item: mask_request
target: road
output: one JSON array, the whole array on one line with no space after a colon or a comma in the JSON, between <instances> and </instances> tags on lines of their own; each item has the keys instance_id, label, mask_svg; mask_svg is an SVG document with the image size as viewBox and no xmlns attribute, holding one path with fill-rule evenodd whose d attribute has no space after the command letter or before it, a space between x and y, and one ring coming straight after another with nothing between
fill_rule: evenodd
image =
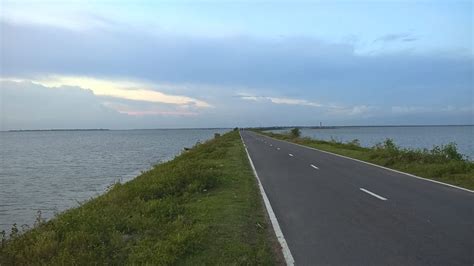
<instances>
[{"instance_id":1,"label":"road","mask_svg":"<svg viewBox=\"0 0 474 266\"><path fill-rule=\"evenodd\" d=\"M413 177L356 161L263 136L249 131L242 131L241 134L257 173L286 240L296 265L474 265L474 193Z\"/></svg>"}]
</instances>

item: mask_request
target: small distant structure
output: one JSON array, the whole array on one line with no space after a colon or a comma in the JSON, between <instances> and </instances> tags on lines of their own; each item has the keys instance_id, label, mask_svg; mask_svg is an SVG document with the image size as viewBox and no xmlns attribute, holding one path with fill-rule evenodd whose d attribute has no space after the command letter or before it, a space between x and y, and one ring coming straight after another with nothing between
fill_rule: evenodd
<instances>
[{"instance_id":1,"label":"small distant structure","mask_svg":"<svg viewBox=\"0 0 474 266\"><path fill-rule=\"evenodd\" d=\"M322 122L320 122L320 128L322 128Z\"/></svg>"}]
</instances>

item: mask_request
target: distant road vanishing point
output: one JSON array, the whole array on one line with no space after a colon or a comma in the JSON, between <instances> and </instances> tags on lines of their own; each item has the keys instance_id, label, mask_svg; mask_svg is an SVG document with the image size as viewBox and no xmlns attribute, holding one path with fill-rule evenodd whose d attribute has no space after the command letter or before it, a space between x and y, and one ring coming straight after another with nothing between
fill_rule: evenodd
<instances>
[{"instance_id":1,"label":"distant road vanishing point","mask_svg":"<svg viewBox=\"0 0 474 266\"><path fill-rule=\"evenodd\" d=\"M260 135L254 132L241 131L241 135L287 244L296 265L474 265L474 193L468 190L432 182L365 163Z\"/></svg>"}]
</instances>

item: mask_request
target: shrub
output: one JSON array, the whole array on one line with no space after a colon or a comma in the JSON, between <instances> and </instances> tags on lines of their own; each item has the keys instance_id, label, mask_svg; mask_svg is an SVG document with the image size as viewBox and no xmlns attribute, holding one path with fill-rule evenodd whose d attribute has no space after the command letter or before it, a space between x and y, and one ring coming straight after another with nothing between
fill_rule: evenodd
<instances>
[{"instance_id":1,"label":"shrub","mask_svg":"<svg viewBox=\"0 0 474 266\"><path fill-rule=\"evenodd\" d=\"M389 138L388 138L383 142L383 146L385 149L392 150L398 150L398 148L396 144L394 143L393 139Z\"/></svg>"},{"instance_id":2,"label":"shrub","mask_svg":"<svg viewBox=\"0 0 474 266\"><path fill-rule=\"evenodd\" d=\"M461 161L459 160L463 160L463 155L458 152L457 148L456 143L452 142L444 146L443 144L441 147L441 154L447 159Z\"/></svg>"},{"instance_id":3,"label":"shrub","mask_svg":"<svg viewBox=\"0 0 474 266\"><path fill-rule=\"evenodd\" d=\"M290 135L294 138L297 138L301 136L301 132L299 128L294 128L290 131Z\"/></svg>"}]
</instances>

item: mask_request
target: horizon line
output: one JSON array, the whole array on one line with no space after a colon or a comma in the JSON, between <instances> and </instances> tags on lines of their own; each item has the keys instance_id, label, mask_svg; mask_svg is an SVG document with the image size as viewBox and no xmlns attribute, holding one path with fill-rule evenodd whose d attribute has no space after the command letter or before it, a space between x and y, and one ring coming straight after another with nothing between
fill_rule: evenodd
<instances>
[{"instance_id":1,"label":"horizon line","mask_svg":"<svg viewBox=\"0 0 474 266\"><path fill-rule=\"evenodd\" d=\"M385 124L387 125L382 124L378 125L328 125L324 126L314 125L302 125L262 126L229 127L180 127L158 128L138 128L120 129L98 128L61 128L39 129L18 129L0 130L0 132L23 132L46 131L115 131L138 130L191 130L222 129L226 129L241 128L245 129L266 128L279 128L283 129L288 128L318 128L325 129L332 128L355 127L438 127L461 126L474 126L474 124L399 124L395 125Z\"/></svg>"}]
</instances>

